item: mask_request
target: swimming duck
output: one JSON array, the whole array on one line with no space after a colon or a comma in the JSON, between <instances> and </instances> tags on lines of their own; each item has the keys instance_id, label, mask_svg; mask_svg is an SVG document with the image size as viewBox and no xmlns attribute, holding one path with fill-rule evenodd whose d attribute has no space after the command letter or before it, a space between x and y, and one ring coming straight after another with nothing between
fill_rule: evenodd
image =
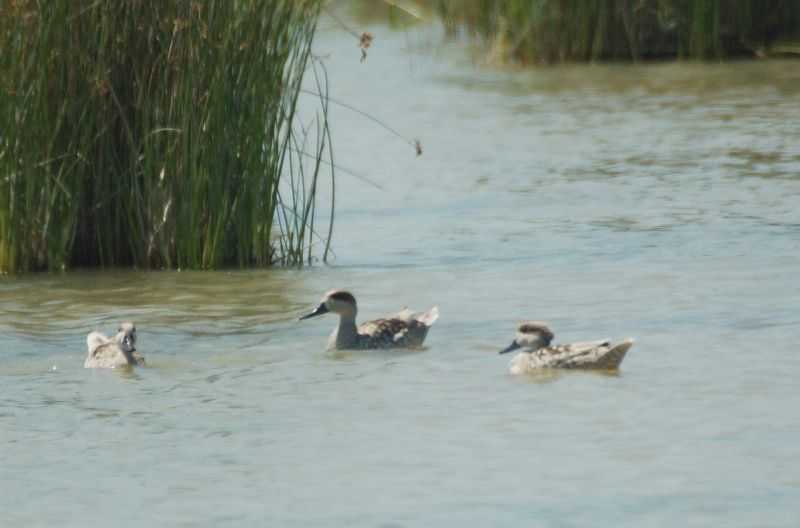
<instances>
[{"instance_id":1,"label":"swimming duck","mask_svg":"<svg viewBox=\"0 0 800 528\"><path fill-rule=\"evenodd\" d=\"M132 365L145 366L145 360L141 353L135 348L136 338L136 330L133 322L124 322L118 327L118 332L113 339L109 339L105 334L97 331L91 332L87 337L88 355L84 365L85 368L118 368Z\"/></svg>"},{"instance_id":2,"label":"swimming duck","mask_svg":"<svg viewBox=\"0 0 800 528\"><path fill-rule=\"evenodd\" d=\"M328 339L327 350L346 349L380 349L413 347L422 345L426 337L429 327L437 320L439 313L437 306L417 317L410 309L404 309L392 316L363 323L357 326L355 321L357 310L356 300L351 293L341 290L332 290L325 294L320 305L312 312L300 317L300 320L318 316L329 312L339 315L339 324Z\"/></svg>"},{"instance_id":3,"label":"swimming duck","mask_svg":"<svg viewBox=\"0 0 800 528\"><path fill-rule=\"evenodd\" d=\"M515 340L507 347L498 353L503 354L521 348L525 349L512 359L509 365L509 373L514 374L520 374L544 368L607 369L617 369L634 342L634 339L628 339L612 347L609 340L598 340L567 344L550 345L555 335L546 324L541 322L529 322L519 326Z\"/></svg>"}]
</instances>

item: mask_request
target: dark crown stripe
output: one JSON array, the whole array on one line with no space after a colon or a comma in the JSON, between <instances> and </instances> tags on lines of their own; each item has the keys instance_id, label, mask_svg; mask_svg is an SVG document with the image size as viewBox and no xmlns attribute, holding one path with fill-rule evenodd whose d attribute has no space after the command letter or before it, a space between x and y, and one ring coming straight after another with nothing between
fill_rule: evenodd
<instances>
[{"instance_id":1,"label":"dark crown stripe","mask_svg":"<svg viewBox=\"0 0 800 528\"><path fill-rule=\"evenodd\" d=\"M543 337L551 339L555 336L547 325L543 323L533 322L535 323L525 323L521 325L517 330L521 333L540 333Z\"/></svg>"},{"instance_id":2,"label":"dark crown stripe","mask_svg":"<svg viewBox=\"0 0 800 528\"><path fill-rule=\"evenodd\" d=\"M348 292L344 291L339 291L332 293L329 297L330 299L343 302L348 302L354 304L356 303L354 296Z\"/></svg>"}]
</instances>

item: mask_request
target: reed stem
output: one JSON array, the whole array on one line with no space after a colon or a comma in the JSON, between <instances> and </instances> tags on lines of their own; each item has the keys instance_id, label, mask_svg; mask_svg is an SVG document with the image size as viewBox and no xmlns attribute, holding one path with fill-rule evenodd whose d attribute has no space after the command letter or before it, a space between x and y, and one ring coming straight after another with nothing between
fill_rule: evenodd
<instances>
[{"instance_id":1,"label":"reed stem","mask_svg":"<svg viewBox=\"0 0 800 528\"><path fill-rule=\"evenodd\" d=\"M303 77L313 69L310 51L321 4L320 0L131 0L53 1L7 0L0 10L0 272L52 269L82 266L123 266L206 269L227 266L266 266L276 263L296 264L309 260L310 239L315 235L315 194L322 160L331 158L325 94L320 95L316 122L301 123L296 110ZM276 221L279 209L292 219L291 228ZM293 181L291 195L277 193L287 178ZM294 151L299 136L305 144L303 153ZM327 257L327 240L321 258Z\"/></svg>"},{"instance_id":2,"label":"reed stem","mask_svg":"<svg viewBox=\"0 0 800 528\"><path fill-rule=\"evenodd\" d=\"M442 16L447 32L454 33L464 30L485 39L492 47L490 58L499 61L514 60L531 63L554 63L570 61L631 60L670 58L718 59L765 54L785 43L800 41L800 3L793 0L557 0L436 0L437 9Z\"/></svg>"}]
</instances>

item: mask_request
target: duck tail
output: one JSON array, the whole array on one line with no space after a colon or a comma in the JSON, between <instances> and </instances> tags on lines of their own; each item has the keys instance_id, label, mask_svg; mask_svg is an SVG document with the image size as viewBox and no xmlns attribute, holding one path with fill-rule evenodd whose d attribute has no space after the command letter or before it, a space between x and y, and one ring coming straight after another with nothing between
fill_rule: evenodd
<instances>
[{"instance_id":1,"label":"duck tail","mask_svg":"<svg viewBox=\"0 0 800 528\"><path fill-rule=\"evenodd\" d=\"M596 367L604 369L618 369L629 349L634 345L634 338L630 338L616 345L607 351L597 363Z\"/></svg>"},{"instance_id":2,"label":"duck tail","mask_svg":"<svg viewBox=\"0 0 800 528\"><path fill-rule=\"evenodd\" d=\"M87 337L87 345L89 354L93 353L97 348L106 343L108 339L105 335L98 331L94 331L89 333Z\"/></svg>"},{"instance_id":3,"label":"duck tail","mask_svg":"<svg viewBox=\"0 0 800 528\"><path fill-rule=\"evenodd\" d=\"M430 326L438 319L439 315L439 310L438 306L434 306L431 310L422 314L417 320L426 326Z\"/></svg>"}]
</instances>

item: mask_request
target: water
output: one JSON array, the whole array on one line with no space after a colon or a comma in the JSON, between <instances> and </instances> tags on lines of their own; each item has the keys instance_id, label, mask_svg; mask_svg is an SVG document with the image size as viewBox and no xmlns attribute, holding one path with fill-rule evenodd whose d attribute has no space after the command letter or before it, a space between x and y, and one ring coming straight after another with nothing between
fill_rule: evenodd
<instances>
[{"instance_id":1,"label":"water","mask_svg":"<svg viewBox=\"0 0 800 528\"><path fill-rule=\"evenodd\" d=\"M382 187L339 173L333 264L308 269L203 273L85 272L0 278L0 515L4 527L166 524L172 526L661 526L794 527L800 523L800 357L796 349L800 307L800 69L796 62L746 62L723 65L574 66L531 70L491 69L474 62L461 45L443 46L436 26L393 32L374 22L375 40L363 64L354 38L330 27L319 34L315 49L326 55L333 96L422 141L423 155L357 114L340 107L332 109L336 162ZM385 315L407 305L424 310L437 303L443 311L423 351L327 354L322 349L335 321L330 316L297 322L333 286L354 290L363 319ZM566 371L526 379L506 375L507 358L494 353L511 341L516 325L531 318L549 321L559 341L637 337L618 376ZM96 327L110 333L122 319L135 319L149 367L130 374L82 370L85 334Z\"/></svg>"}]
</instances>

